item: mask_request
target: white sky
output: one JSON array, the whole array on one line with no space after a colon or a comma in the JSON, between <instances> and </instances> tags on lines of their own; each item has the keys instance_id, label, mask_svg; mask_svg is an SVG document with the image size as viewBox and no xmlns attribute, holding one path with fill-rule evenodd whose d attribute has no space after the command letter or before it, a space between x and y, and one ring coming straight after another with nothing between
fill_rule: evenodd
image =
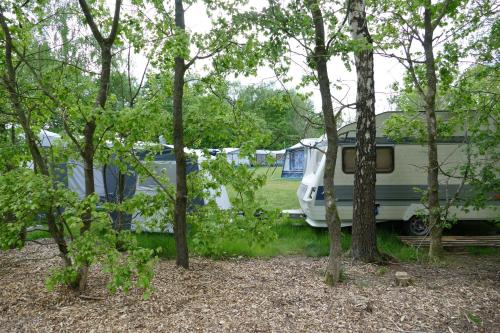
<instances>
[{"instance_id":1,"label":"white sky","mask_svg":"<svg viewBox=\"0 0 500 333\"><path fill-rule=\"evenodd\" d=\"M375 55L375 71L376 113L378 113L390 110L390 105L388 101L391 91L390 86L396 81L401 81L404 73L404 69L396 60L385 58ZM346 104L355 102L356 96L356 76L354 64L352 67L352 73L348 71L340 59L332 58L329 62L329 75L331 83L338 83L344 87L340 90L332 89L332 94ZM185 20L187 30L191 32L205 33L210 30L211 25L210 20L201 4L195 4L186 9ZM236 80L245 85L268 83L275 83L276 88L282 88L276 79L272 68L265 67L259 69L256 77L244 77L240 76L236 79L232 77L227 78L232 81ZM300 81L300 79L305 72L297 65L291 67L290 76L294 79L286 85L288 89L293 89ZM316 86L309 86L306 91L303 88L302 92L313 92L312 99L314 103L316 112L321 112L321 100L319 90ZM142 74L146 61L144 56L139 54L134 57L135 66L133 66L135 75L139 78ZM267 0L251 0L252 6L261 7L267 4ZM344 120L354 120L355 110L348 110L344 116ZM201 73L202 66L211 62L208 60L193 67L194 72ZM304 60L301 56L295 55L291 58L297 63L304 64ZM113 3L113 0L108 0L108 3Z\"/></svg>"}]
</instances>

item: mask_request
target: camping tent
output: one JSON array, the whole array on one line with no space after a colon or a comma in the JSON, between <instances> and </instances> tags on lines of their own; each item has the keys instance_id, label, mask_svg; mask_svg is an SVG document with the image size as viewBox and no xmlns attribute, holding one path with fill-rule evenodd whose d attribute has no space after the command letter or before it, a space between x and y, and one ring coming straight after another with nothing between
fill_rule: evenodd
<instances>
[{"instance_id":1,"label":"camping tent","mask_svg":"<svg viewBox=\"0 0 500 333\"><path fill-rule=\"evenodd\" d=\"M62 137L58 134L47 130L42 129L39 133L39 137L41 144L42 147L49 147L56 143Z\"/></svg>"},{"instance_id":2,"label":"camping tent","mask_svg":"<svg viewBox=\"0 0 500 333\"><path fill-rule=\"evenodd\" d=\"M273 157L275 161L274 166L282 166L284 161L284 158L286 150L284 148L283 150L279 150L273 151L270 152L271 156Z\"/></svg>"},{"instance_id":3,"label":"camping tent","mask_svg":"<svg viewBox=\"0 0 500 333\"><path fill-rule=\"evenodd\" d=\"M303 139L298 143L286 149L283 164L283 168L281 178L294 179L301 179L307 164L307 160L311 150L324 140L323 136L319 138L311 138Z\"/></svg>"},{"instance_id":4,"label":"camping tent","mask_svg":"<svg viewBox=\"0 0 500 333\"><path fill-rule=\"evenodd\" d=\"M257 165L264 166L268 164L267 159L267 158L271 153L271 151L267 150L256 150L256 152L255 156Z\"/></svg>"},{"instance_id":5,"label":"camping tent","mask_svg":"<svg viewBox=\"0 0 500 333\"><path fill-rule=\"evenodd\" d=\"M118 195L118 188L119 170L112 160L104 166L94 166L94 176L95 192L99 195L101 202L116 202ZM66 163L61 164L56 167L57 179L70 189L76 193L82 198L85 196L85 186L84 167L81 161L70 160ZM124 180L124 198L130 197L138 193L143 193L147 195L153 195L157 192L158 186L152 178L141 176L133 169L129 168L128 172L123 174ZM175 158L172 145L162 145L163 149L160 153L155 154L152 162L152 166L156 174L166 174L173 185L176 184ZM171 226L167 226L167 230L159 230L148 228L147 225L155 222L154 218L160 218L160 216L145 218L138 214L132 218L130 215L126 217L124 227L134 230L140 222L142 230L161 231L172 231ZM226 189L223 185L219 190L209 190L210 196L217 204L222 209L227 209L231 207ZM200 164L205 158L200 150L185 149L186 153L196 156L194 159L192 157L187 160L187 173L201 170ZM60 137L58 134L47 131L41 131L40 136L42 146L48 148ZM190 203L193 205L203 205L208 203L208 200L199 200ZM143 149L137 156L142 160L147 154L147 150Z\"/></svg>"},{"instance_id":6,"label":"camping tent","mask_svg":"<svg viewBox=\"0 0 500 333\"><path fill-rule=\"evenodd\" d=\"M228 162L231 163L235 163L233 164L237 166L240 165L245 165L250 166L250 162L248 158L243 156L240 156L240 149L238 148L223 148L222 151L226 154Z\"/></svg>"}]
</instances>

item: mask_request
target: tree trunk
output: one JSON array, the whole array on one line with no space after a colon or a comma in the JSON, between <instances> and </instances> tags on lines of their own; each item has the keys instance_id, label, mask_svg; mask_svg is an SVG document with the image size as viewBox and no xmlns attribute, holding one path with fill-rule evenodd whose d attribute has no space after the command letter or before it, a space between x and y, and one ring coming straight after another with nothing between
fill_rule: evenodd
<instances>
[{"instance_id":1,"label":"tree trunk","mask_svg":"<svg viewBox=\"0 0 500 333\"><path fill-rule=\"evenodd\" d=\"M176 264L185 268L189 267L188 249L187 242L187 224L186 220L187 198L186 161L184 151L183 128L183 104L182 106L183 97L185 66L184 59L180 56L175 56L174 80L173 93L173 126L174 148L176 163L176 195L174 213L174 229L176 244ZM175 24L178 29L185 30L183 0L175 0Z\"/></svg>"},{"instance_id":2,"label":"tree trunk","mask_svg":"<svg viewBox=\"0 0 500 333\"><path fill-rule=\"evenodd\" d=\"M18 121L21 125L28 145L29 150L33 160L35 170L46 177L50 177L49 168L46 161L43 157L36 140L36 136L33 132L26 111L20 101L17 89L17 77L12 58L13 45L11 33L3 13L3 9L0 4L0 24L3 32L3 36L5 44L5 62L6 72L2 78L9 95L9 98ZM65 265L70 265L71 261L68 256L68 250L66 241L64 238L63 226L58 225L53 209L49 209L47 213L47 222L49 231L52 237L58 246L59 251ZM14 131L12 134L15 135Z\"/></svg>"},{"instance_id":3,"label":"tree trunk","mask_svg":"<svg viewBox=\"0 0 500 333\"><path fill-rule=\"evenodd\" d=\"M349 21L352 39L357 41L366 43L362 49L354 53L357 76L357 89L356 110L357 122L353 204L352 247L352 259L368 262L374 262L378 255L376 237L375 196L376 168L376 143L374 73L372 40L367 27L365 7L364 0L349 0L350 5L349 12Z\"/></svg>"},{"instance_id":4,"label":"tree trunk","mask_svg":"<svg viewBox=\"0 0 500 333\"><path fill-rule=\"evenodd\" d=\"M443 230L440 219L440 206L438 192L439 185L438 180L438 174L439 170L437 144L437 126L435 109L436 101L437 81L433 48L433 36L434 28L432 22L432 11L430 1L427 1L424 11L424 41L423 45L425 54L425 61L427 88L425 95L425 108L427 125L428 143L428 198L429 224L431 235L431 241L429 249L429 256L432 257L438 256L442 250L441 236Z\"/></svg>"},{"instance_id":5,"label":"tree trunk","mask_svg":"<svg viewBox=\"0 0 500 333\"><path fill-rule=\"evenodd\" d=\"M85 196L88 197L94 194L95 190L94 175L94 146L93 142L95 130L96 126L94 121L88 121L85 126L84 133L85 145L83 151L81 152L81 156L83 160L85 184ZM81 231L81 235L90 229L92 216L91 215L92 210L89 206L82 217L83 221L83 225Z\"/></svg>"},{"instance_id":6,"label":"tree trunk","mask_svg":"<svg viewBox=\"0 0 500 333\"><path fill-rule=\"evenodd\" d=\"M89 6L85 0L79 0L80 7L85 17L85 19L95 39L99 45L101 54L100 67L99 89L95 101L95 110L100 113L105 107L107 102L109 82L110 83L112 55L111 50L117 37L121 5L121 0L116 0L110 34L105 39L95 22ZM94 175L94 159L96 148L94 144L94 139L96 127L95 117L91 116L84 126L84 146L80 154L84 163L85 187L85 194L87 198L95 193ZM78 273L76 284L81 293L86 289L88 276L89 263L84 263ZM82 214L83 226L80 231L82 235L90 229L92 223L91 206Z\"/></svg>"},{"instance_id":7,"label":"tree trunk","mask_svg":"<svg viewBox=\"0 0 500 333\"><path fill-rule=\"evenodd\" d=\"M330 285L334 285L340 280L341 262L341 225L340 220L335 202L334 187L334 181L335 167L337 155L337 131L336 120L333 109L332 98L330 89L327 65L328 57L325 45L325 33L322 12L318 0L308 2L309 8L311 12L314 24L315 34L315 48L313 56L317 72L322 102L322 109L325 125L325 130L327 138L327 150L325 154L326 160L324 174L324 189L326 216L330 240L330 251L329 258L326 270L326 283Z\"/></svg>"},{"instance_id":8,"label":"tree trunk","mask_svg":"<svg viewBox=\"0 0 500 333\"><path fill-rule=\"evenodd\" d=\"M118 181L117 196L116 200L118 204L122 204L124 199L125 183L125 175L120 169L118 172ZM124 223L124 213L120 210L118 210L117 216L116 231L119 232L122 230Z\"/></svg>"}]
</instances>

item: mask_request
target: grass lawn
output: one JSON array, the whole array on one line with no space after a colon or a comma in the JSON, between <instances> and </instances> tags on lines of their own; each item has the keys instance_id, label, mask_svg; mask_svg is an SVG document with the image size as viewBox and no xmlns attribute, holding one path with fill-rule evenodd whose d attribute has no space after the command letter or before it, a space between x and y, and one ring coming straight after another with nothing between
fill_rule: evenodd
<instances>
[{"instance_id":1,"label":"grass lawn","mask_svg":"<svg viewBox=\"0 0 500 333\"><path fill-rule=\"evenodd\" d=\"M249 242L248 239L220 239L217 241L219 246L224 248L224 257L234 257L238 256L253 257L272 257L282 255L301 255L313 257L318 257L327 256L329 252L329 241L328 234L326 229L316 229L311 227L306 224L297 224L296 221L288 221L287 223L274 227L278 237L270 242L263 244ZM378 231L377 236L379 249L383 252L402 261L416 261L423 256L423 252L402 243L397 236L397 235L389 231L383 229ZM175 258L175 246L173 235L156 233L145 233L136 235L141 246L155 250L161 248L160 256L166 258ZM351 236L349 232L343 231L341 242L342 248L345 253L349 250L351 243ZM190 249L193 245L189 239Z\"/></svg>"},{"instance_id":2,"label":"grass lawn","mask_svg":"<svg viewBox=\"0 0 500 333\"><path fill-rule=\"evenodd\" d=\"M296 192L300 184L300 180L293 180L281 179L281 174L282 168L280 167L276 168L260 167L255 169L256 174L261 175L267 175L267 183L256 193L257 199L263 203L263 208L268 209L272 209L276 208L281 210L288 209L296 209L301 208L297 199ZM235 191L231 188L227 188L230 199L236 195Z\"/></svg>"}]
</instances>

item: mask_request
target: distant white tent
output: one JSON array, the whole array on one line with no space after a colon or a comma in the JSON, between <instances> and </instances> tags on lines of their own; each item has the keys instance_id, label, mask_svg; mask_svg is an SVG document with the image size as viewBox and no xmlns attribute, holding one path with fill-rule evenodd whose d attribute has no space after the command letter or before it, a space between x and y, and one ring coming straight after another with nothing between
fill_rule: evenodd
<instances>
[{"instance_id":1,"label":"distant white tent","mask_svg":"<svg viewBox=\"0 0 500 333\"><path fill-rule=\"evenodd\" d=\"M282 166L284 161L284 157L286 152L286 149L282 149L284 150L279 150L271 151L270 153L273 158L274 158L275 162L275 166Z\"/></svg>"},{"instance_id":2,"label":"distant white tent","mask_svg":"<svg viewBox=\"0 0 500 333\"><path fill-rule=\"evenodd\" d=\"M271 151L269 150L256 150L255 156L257 165L259 165L263 166L268 164L267 159L268 156L271 155Z\"/></svg>"},{"instance_id":3,"label":"distant white tent","mask_svg":"<svg viewBox=\"0 0 500 333\"><path fill-rule=\"evenodd\" d=\"M50 147L56 143L57 141L61 139L61 137L59 134L46 130L42 129L39 133L39 137L41 144L42 147Z\"/></svg>"},{"instance_id":4,"label":"distant white tent","mask_svg":"<svg viewBox=\"0 0 500 333\"><path fill-rule=\"evenodd\" d=\"M249 166L251 165L250 161L247 157L243 156L240 155L240 148L223 148L222 151L226 154L228 162L231 163L235 163L233 164L237 166L240 165L245 165Z\"/></svg>"}]
</instances>

